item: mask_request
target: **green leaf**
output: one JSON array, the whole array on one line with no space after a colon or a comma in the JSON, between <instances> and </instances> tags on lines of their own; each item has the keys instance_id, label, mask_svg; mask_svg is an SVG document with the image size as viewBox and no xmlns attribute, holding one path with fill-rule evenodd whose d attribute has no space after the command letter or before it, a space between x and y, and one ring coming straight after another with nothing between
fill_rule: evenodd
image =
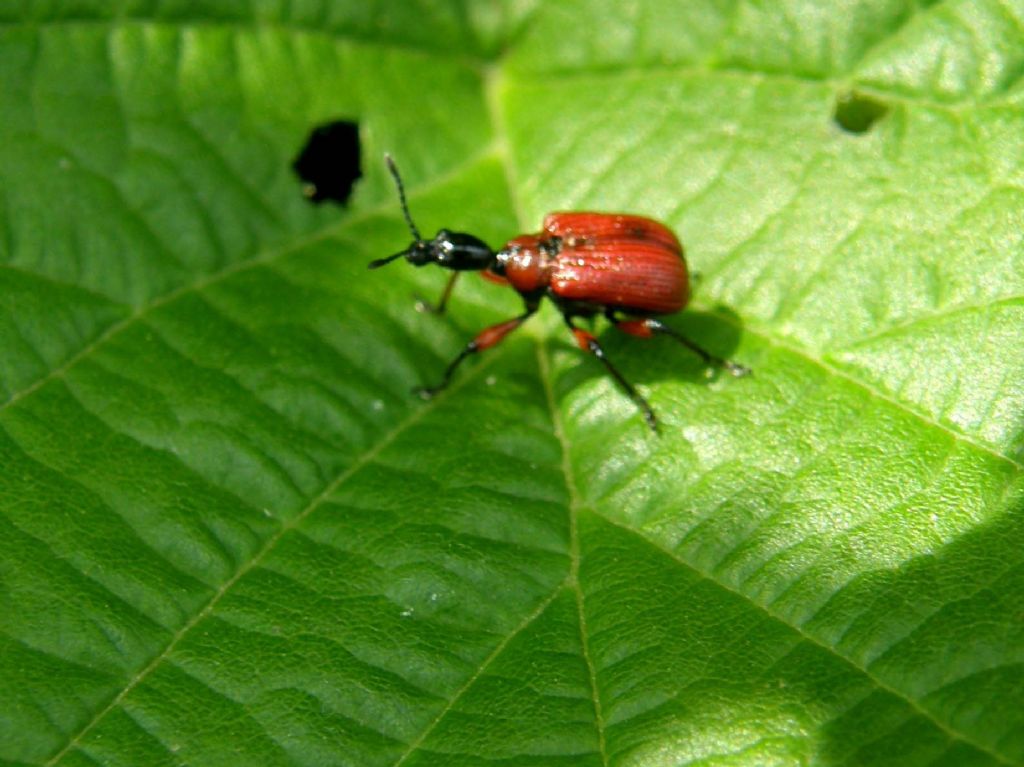
<instances>
[{"instance_id":1,"label":"green leaf","mask_svg":"<svg viewBox=\"0 0 1024 767\"><path fill-rule=\"evenodd\" d=\"M0 756L3 764L218 765L1024 765L1024 4L1019 0L784 2L544 2L284 3L12 1L0 3ZM412 295L440 292L444 275L400 263L369 273L366 263L404 247L409 237L382 161L385 150L400 162L417 222L427 233L446 225L500 243L558 209L626 210L662 219L682 235L697 280L692 308L669 322L690 337L753 368L750 378L712 377L670 338L640 342L597 325L604 348L655 407L662 430L654 437L622 390L572 344L551 306L506 343L461 367L450 389L425 404L408 390L434 380L472 334L521 310L513 291L464 277L447 316L415 313ZM338 118L359 120L366 174L348 208L313 207L289 167L313 126Z\"/></svg>"}]
</instances>

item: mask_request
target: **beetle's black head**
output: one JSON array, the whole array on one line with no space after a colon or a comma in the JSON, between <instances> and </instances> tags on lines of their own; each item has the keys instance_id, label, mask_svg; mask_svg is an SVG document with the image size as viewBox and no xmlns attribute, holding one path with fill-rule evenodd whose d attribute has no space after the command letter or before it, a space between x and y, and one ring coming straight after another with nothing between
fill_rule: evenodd
<instances>
[{"instance_id":1,"label":"beetle's black head","mask_svg":"<svg viewBox=\"0 0 1024 767\"><path fill-rule=\"evenodd\" d=\"M485 269L494 262L495 253L488 245L473 235L441 229L429 244L431 259L440 266L457 271Z\"/></svg>"},{"instance_id":2,"label":"beetle's black head","mask_svg":"<svg viewBox=\"0 0 1024 767\"><path fill-rule=\"evenodd\" d=\"M418 267L432 262L445 268L457 271L482 270L492 265L496 256L492 249L485 243L473 235L441 229L432 240L416 239L406 249L391 256L370 262L369 268L374 269L403 257L410 263Z\"/></svg>"},{"instance_id":3,"label":"beetle's black head","mask_svg":"<svg viewBox=\"0 0 1024 767\"><path fill-rule=\"evenodd\" d=\"M433 260L432 255L433 243L423 240L415 240L406 250L395 255L398 257L404 256L410 263L417 266L421 266ZM373 261L369 268L374 268L388 262L391 258Z\"/></svg>"},{"instance_id":4,"label":"beetle's black head","mask_svg":"<svg viewBox=\"0 0 1024 767\"><path fill-rule=\"evenodd\" d=\"M486 269L494 262L495 253L488 245L473 235L441 229L431 241L423 239L413 221L409 212L405 196L403 184L393 161L389 155L385 155L385 160L396 183L404 216L415 240L406 249L391 256L370 262L369 268L374 269L404 256L410 263L419 266L429 263L435 263L443 267L457 271Z\"/></svg>"}]
</instances>

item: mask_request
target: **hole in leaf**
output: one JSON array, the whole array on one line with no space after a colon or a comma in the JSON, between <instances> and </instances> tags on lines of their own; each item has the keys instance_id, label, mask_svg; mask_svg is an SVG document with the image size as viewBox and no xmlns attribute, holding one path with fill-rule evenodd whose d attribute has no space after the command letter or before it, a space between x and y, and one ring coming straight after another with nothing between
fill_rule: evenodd
<instances>
[{"instance_id":1,"label":"hole in leaf","mask_svg":"<svg viewBox=\"0 0 1024 767\"><path fill-rule=\"evenodd\" d=\"M349 199L354 184L361 176L361 153L358 123L346 120L339 120L314 127L305 145L291 166L303 183L303 194L313 202L318 203L329 199L343 204Z\"/></svg>"},{"instance_id":2,"label":"hole in leaf","mask_svg":"<svg viewBox=\"0 0 1024 767\"><path fill-rule=\"evenodd\" d=\"M833 119L840 128L847 132L855 134L862 134L870 130L874 124L888 113L889 107L886 103L856 92L847 92L837 97Z\"/></svg>"}]
</instances>

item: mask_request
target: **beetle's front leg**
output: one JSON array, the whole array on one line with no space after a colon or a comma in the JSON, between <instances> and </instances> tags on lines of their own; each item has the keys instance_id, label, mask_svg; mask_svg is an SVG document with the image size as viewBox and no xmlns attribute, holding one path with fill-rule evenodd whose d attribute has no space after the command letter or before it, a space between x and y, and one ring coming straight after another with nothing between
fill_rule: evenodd
<instances>
[{"instance_id":1,"label":"beetle's front leg","mask_svg":"<svg viewBox=\"0 0 1024 767\"><path fill-rule=\"evenodd\" d=\"M439 301L436 305L430 303L421 297L417 296L415 307L417 311L422 312L439 315L444 313L455 284L461 272L457 271L453 271L446 284Z\"/></svg>"},{"instance_id":2,"label":"beetle's front leg","mask_svg":"<svg viewBox=\"0 0 1024 767\"><path fill-rule=\"evenodd\" d=\"M440 383L431 387L415 387L412 392L422 398L428 400L442 390L447 387L455 370L467 357L494 346L501 342L506 336L519 327L531 316L537 311L537 305L529 305L524 313L514 318L488 327L481 331L474 339L469 342L447 367Z\"/></svg>"}]
</instances>

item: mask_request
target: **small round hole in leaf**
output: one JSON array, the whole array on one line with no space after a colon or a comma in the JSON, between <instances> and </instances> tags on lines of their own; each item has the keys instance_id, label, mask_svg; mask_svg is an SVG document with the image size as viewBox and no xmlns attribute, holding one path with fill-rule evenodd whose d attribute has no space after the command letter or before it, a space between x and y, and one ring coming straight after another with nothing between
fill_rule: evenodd
<instances>
[{"instance_id":1,"label":"small round hole in leaf","mask_svg":"<svg viewBox=\"0 0 1024 767\"><path fill-rule=\"evenodd\" d=\"M316 204L329 199L343 204L349 199L354 184L361 176L361 153L358 123L346 120L338 120L318 126L312 130L303 148L291 166L303 183L303 195Z\"/></svg>"},{"instance_id":2,"label":"small round hole in leaf","mask_svg":"<svg viewBox=\"0 0 1024 767\"><path fill-rule=\"evenodd\" d=\"M889 107L886 103L857 92L847 92L837 98L833 118L836 124L844 131L855 134L863 134L870 130L874 124L888 113Z\"/></svg>"}]
</instances>

